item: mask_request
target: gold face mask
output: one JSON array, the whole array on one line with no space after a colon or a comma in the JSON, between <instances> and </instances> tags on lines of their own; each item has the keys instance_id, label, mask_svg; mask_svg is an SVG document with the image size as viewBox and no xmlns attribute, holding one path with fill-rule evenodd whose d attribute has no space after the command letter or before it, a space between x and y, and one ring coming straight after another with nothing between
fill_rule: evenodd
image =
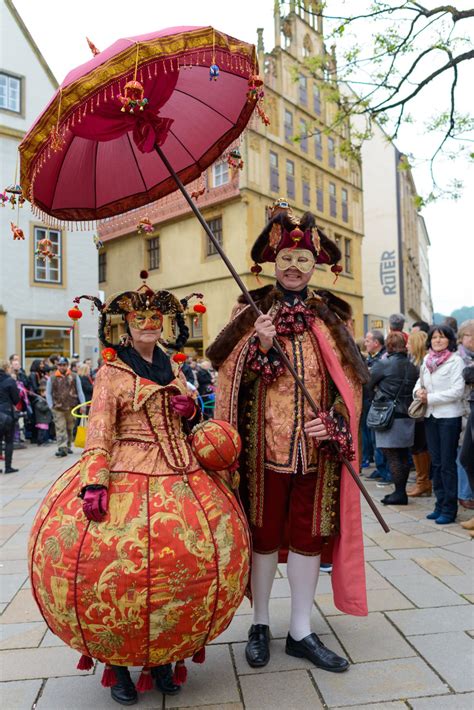
<instances>
[{"instance_id":1,"label":"gold face mask","mask_svg":"<svg viewBox=\"0 0 474 710\"><path fill-rule=\"evenodd\" d=\"M276 265L280 271L285 271L292 267L294 267L302 273L309 273L313 268L315 264L315 258L311 251L304 249L296 249L286 248L277 253L276 260Z\"/></svg>"},{"instance_id":2,"label":"gold face mask","mask_svg":"<svg viewBox=\"0 0 474 710\"><path fill-rule=\"evenodd\" d=\"M140 330L162 330L163 316L159 311L148 309L143 311L133 311L127 314L126 321L130 327Z\"/></svg>"}]
</instances>

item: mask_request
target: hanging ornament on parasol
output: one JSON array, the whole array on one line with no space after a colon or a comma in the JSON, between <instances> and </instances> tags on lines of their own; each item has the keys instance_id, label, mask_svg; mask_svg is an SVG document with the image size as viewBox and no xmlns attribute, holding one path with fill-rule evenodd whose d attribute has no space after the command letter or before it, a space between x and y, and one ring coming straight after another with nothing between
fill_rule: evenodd
<instances>
[{"instance_id":1,"label":"hanging ornament on parasol","mask_svg":"<svg viewBox=\"0 0 474 710\"><path fill-rule=\"evenodd\" d=\"M5 207L5 205L9 200L8 195L5 193L7 192L0 192L0 202L2 207Z\"/></svg>"},{"instance_id":2,"label":"hanging ornament on parasol","mask_svg":"<svg viewBox=\"0 0 474 710\"><path fill-rule=\"evenodd\" d=\"M14 210L16 203L22 209L25 200L22 189L20 185L15 183L5 188L4 194L10 193L10 197L7 198L11 205Z\"/></svg>"},{"instance_id":3,"label":"hanging ornament on parasol","mask_svg":"<svg viewBox=\"0 0 474 710\"><path fill-rule=\"evenodd\" d=\"M56 257L56 253L52 249L52 241L46 238L39 241L37 245L37 249L35 253L39 258L46 262L46 259L50 260Z\"/></svg>"},{"instance_id":4,"label":"hanging ornament on parasol","mask_svg":"<svg viewBox=\"0 0 474 710\"><path fill-rule=\"evenodd\" d=\"M264 94L265 96L263 85L264 83L258 74L252 74L248 81L247 102L255 104L255 110L265 126L270 125L270 120L268 116L265 112L263 106Z\"/></svg>"},{"instance_id":5,"label":"hanging ornament on parasol","mask_svg":"<svg viewBox=\"0 0 474 710\"><path fill-rule=\"evenodd\" d=\"M140 218L140 219L136 227L138 235L139 234L140 235L143 233L149 233L153 232L154 228L154 227L149 218L145 216L145 217Z\"/></svg>"},{"instance_id":6,"label":"hanging ornament on parasol","mask_svg":"<svg viewBox=\"0 0 474 710\"><path fill-rule=\"evenodd\" d=\"M199 197L203 195L205 193L206 189L206 184L204 179L202 175L201 175L196 186L196 189L191 192L191 197L197 201Z\"/></svg>"},{"instance_id":7,"label":"hanging ornament on parasol","mask_svg":"<svg viewBox=\"0 0 474 710\"><path fill-rule=\"evenodd\" d=\"M233 148L229 153L227 157L227 162L232 171L234 175L240 170L242 170L244 166L244 162L242 158L241 153L239 148Z\"/></svg>"},{"instance_id":8,"label":"hanging ornament on parasol","mask_svg":"<svg viewBox=\"0 0 474 710\"><path fill-rule=\"evenodd\" d=\"M25 238L23 230L18 226L11 222L11 230L13 234L13 240L25 240Z\"/></svg>"},{"instance_id":9,"label":"hanging ornament on parasol","mask_svg":"<svg viewBox=\"0 0 474 710\"><path fill-rule=\"evenodd\" d=\"M134 113L135 108L139 108L142 112L148 104L148 98L144 97L144 89L142 84L135 79L126 83L124 89L124 95L118 95L117 97L122 105L121 112L129 111L130 113Z\"/></svg>"}]
</instances>

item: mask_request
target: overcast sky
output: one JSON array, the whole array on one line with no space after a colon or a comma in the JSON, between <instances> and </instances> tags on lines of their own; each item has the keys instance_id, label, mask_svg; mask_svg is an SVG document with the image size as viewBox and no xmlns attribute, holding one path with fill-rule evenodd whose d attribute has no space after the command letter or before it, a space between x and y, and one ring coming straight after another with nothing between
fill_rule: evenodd
<instances>
[{"instance_id":1,"label":"overcast sky","mask_svg":"<svg viewBox=\"0 0 474 710\"><path fill-rule=\"evenodd\" d=\"M235 3L212 0L181 0L175 3L158 0L143 0L134 3L121 0L83 0L74 3L67 0L14 0L15 5L59 82L71 68L88 60L91 56L85 37L89 37L99 49L104 49L119 37L137 35L171 26L200 25L212 25L225 32L248 42L256 43L256 29L263 26L266 51L274 46L273 19L273 0L240 0ZM469 170L462 160L448 166L446 170L464 180L465 186L462 198L456 202L444 200L428 206L423 211L431 241L430 260L434 309L448 315L454 308L474 304L474 228L474 169ZM426 139L420 123L405 132L396 145L402 151L416 153ZM418 112L429 111L436 106L440 96L433 90L415 107ZM418 192L426 191L429 187L426 171L421 168L414 171ZM464 100L472 99L472 87L474 83L474 61L469 82L465 84ZM463 7L472 3L461 0L457 4ZM427 0L426 5L435 6ZM358 6L364 3L358 0Z\"/></svg>"}]
</instances>

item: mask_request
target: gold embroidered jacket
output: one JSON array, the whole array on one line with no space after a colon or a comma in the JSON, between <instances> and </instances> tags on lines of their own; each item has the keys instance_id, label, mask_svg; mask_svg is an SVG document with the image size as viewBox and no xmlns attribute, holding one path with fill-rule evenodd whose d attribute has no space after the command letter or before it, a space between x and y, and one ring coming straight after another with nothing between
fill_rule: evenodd
<instances>
[{"instance_id":1,"label":"gold embroidered jacket","mask_svg":"<svg viewBox=\"0 0 474 710\"><path fill-rule=\"evenodd\" d=\"M186 386L178 376L166 386L158 385L140 377L127 365L118 359L101 367L96 377L93 400L90 413L86 444L81 463L81 477L82 485L98 484L108 486L110 472L116 471L157 475L165 475L183 471L193 471L199 467L182 428L181 417L171 409L170 400L172 396L187 393Z\"/></svg>"}]
</instances>

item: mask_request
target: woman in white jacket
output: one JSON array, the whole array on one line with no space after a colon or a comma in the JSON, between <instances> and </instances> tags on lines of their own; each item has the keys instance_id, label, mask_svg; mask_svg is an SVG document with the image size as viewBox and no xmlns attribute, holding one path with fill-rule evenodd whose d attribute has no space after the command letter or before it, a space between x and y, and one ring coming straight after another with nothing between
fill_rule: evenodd
<instances>
[{"instance_id":1,"label":"woman in white jacket","mask_svg":"<svg viewBox=\"0 0 474 710\"><path fill-rule=\"evenodd\" d=\"M455 332L447 325L438 325L431 328L427 342L428 352L420 369L420 375L413 392L415 397L426 403L425 426L428 447L431 458L432 481L436 502L434 511L426 516L439 524L448 524L454 522L457 512L457 471L456 460L463 410L462 400L465 384L462 375L464 364L457 351Z\"/></svg>"}]
</instances>

